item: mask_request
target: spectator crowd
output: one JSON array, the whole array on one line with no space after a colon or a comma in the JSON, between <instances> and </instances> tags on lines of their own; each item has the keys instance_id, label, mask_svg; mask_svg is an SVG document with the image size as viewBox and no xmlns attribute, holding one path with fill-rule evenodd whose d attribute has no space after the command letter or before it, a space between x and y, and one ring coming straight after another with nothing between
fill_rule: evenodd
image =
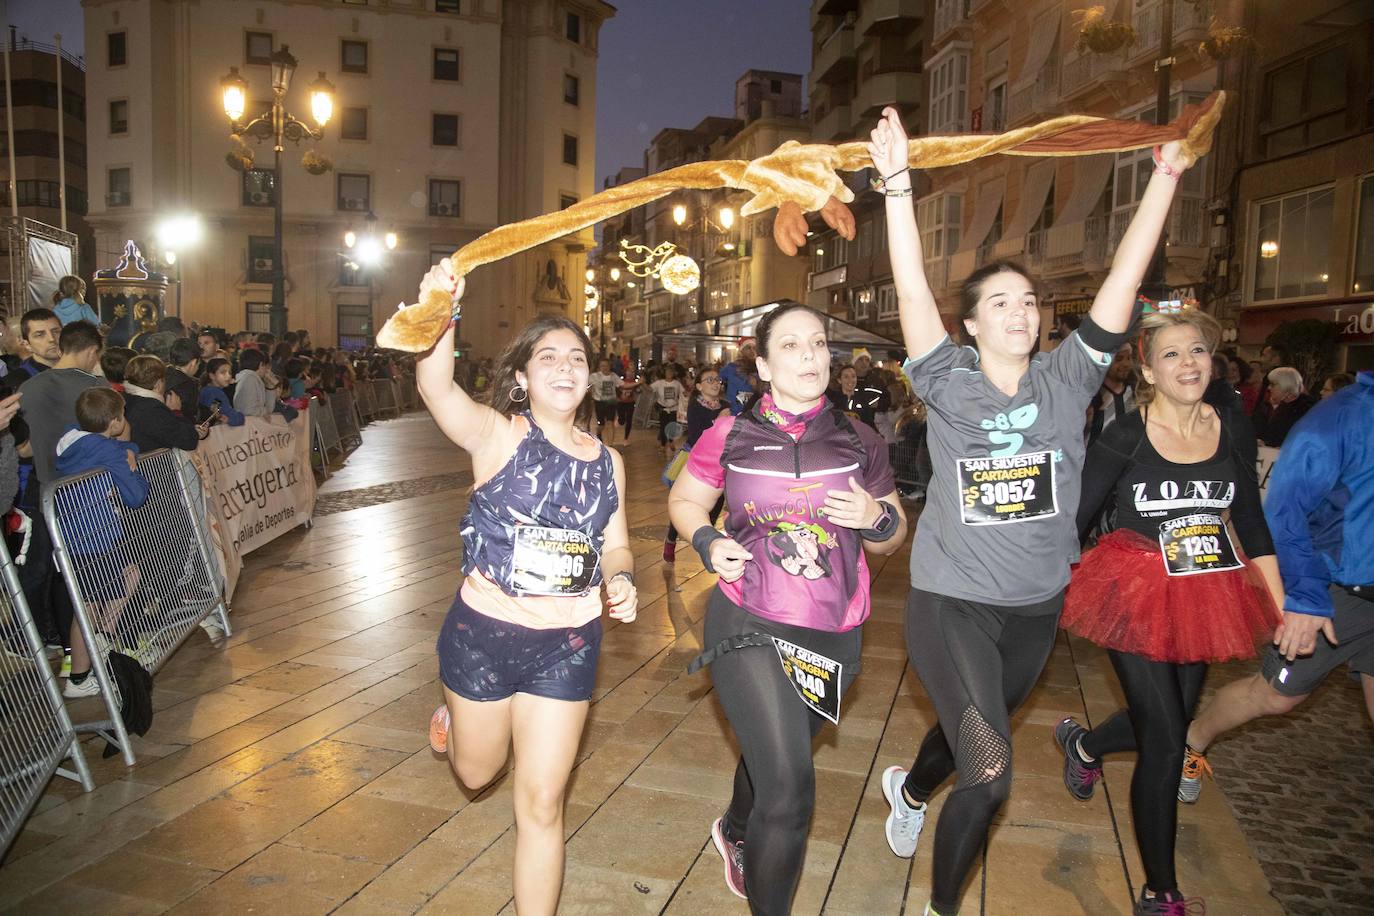
<instances>
[{"instance_id":1,"label":"spectator crowd","mask_svg":"<svg viewBox=\"0 0 1374 916\"><path fill-rule=\"evenodd\" d=\"M243 331L231 336L221 329L186 325L179 317L164 317L153 330L133 338L131 347L109 345L95 313L84 300L84 283L77 277L65 277L53 295L53 308L34 308L0 326L0 512L5 518L6 540L32 615L52 657L62 654L63 693L72 698L99 694L66 585L53 559L53 540L41 510L41 487L60 478L94 470L109 470L123 506L135 509L147 499L149 484L137 471L138 454L167 447L193 452L216 424L241 426L247 416L294 418L314 396L324 403L338 390L351 390L358 381L413 373L413 361L369 348L359 352L313 346L308 331L289 331L279 340L270 333ZM137 590L137 569L101 587L93 608L101 631L114 632L114 621ZM99 549L98 537L68 548L79 553ZM214 638L218 626L203 624Z\"/></svg>"}]
</instances>

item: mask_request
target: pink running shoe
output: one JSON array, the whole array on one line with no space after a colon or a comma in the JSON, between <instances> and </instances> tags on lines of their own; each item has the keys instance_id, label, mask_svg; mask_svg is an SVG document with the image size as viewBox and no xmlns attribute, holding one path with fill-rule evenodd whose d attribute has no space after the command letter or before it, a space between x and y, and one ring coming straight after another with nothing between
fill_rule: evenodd
<instances>
[{"instance_id":1,"label":"pink running shoe","mask_svg":"<svg viewBox=\"0 0 1374 916\"><path fill-rule=\"evenodd\" d=\"M431 719L429 727L429 744L436 753L445 754L447 748L448 734L450 726L450 714L446 705L441 705L435 711Z\"/></svg>"}]
</instances>

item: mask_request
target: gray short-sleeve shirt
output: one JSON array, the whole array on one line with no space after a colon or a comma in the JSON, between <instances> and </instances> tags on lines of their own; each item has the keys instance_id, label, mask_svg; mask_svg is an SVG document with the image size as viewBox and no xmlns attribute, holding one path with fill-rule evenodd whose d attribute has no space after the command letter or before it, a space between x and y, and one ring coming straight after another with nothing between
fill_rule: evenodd
<instances>
[{"instance_id":1,"label":"gray short-sleeve shirt","mask_svg":"<svg viewBox=\"0 0 1374 916\"><path fill-rule=\"evenodd\" d=\"M1031 605L1054 596L1069 583L1070 566L1079 556L1076 518L1085 453L1085 410L1102 382L1111 357L1089 349L1074 332L1052 352L1034 354L1014 396L1007 396L982 375L976 350L955 345L947 336L928 353L909 359L903 369L928 410L927 441L934 471L911 553L911 581L914 588L956 598L1004 606Z\"/></svg>"}]
</instances>

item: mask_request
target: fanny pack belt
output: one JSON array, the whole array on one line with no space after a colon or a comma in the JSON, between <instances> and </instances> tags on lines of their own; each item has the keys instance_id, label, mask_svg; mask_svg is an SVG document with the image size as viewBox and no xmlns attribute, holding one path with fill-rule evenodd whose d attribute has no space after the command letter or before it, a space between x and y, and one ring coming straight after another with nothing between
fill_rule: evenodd
<instances>
[{"instance_id":1,"label":"fanny pack belt","mask_svg":"<svg viewBox=\"0 0 1374 916\"><path fill-rule=\"evenodd\" d=\"M1374 602L1374 585L1358 585L1356 586L1341 586L1347 593L1353 596L1370 602Z\"/></svg>"},{"instance_id":2,"label":"fanny pack belt","mask_svg":"<svg viewBox=\"0 0 1374 916\"><path fill-rule=\"evenodd\" d=\"M746 647L759 646L774 646L773 637L760 633L753 633L733 636L723 640L713 647L704 651L689 663L686 670L689 675L695 673L718 658L732 651Z\"/></svg>"}]
</instances>

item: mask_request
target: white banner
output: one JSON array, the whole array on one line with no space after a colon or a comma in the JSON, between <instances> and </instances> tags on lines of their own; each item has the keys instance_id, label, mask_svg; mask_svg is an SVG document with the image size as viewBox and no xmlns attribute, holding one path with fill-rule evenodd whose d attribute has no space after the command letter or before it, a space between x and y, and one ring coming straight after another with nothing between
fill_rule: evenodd
<instances>
[{"instance_id":1,"label":"white banner","mask_svg":"<svg viewBox=\"0 0 1374 916\"><path fill-rule=\"evenodd\" d=\"M212 535L228 580L228 592L232 594L242 556L311 519L316 499L316 483L312 468L309 432L304 412L289 424L278 414L269 420L250 416L240 428L217 424L195 452L191 453L207 486Z\"/></svg>"}]
</instances>

